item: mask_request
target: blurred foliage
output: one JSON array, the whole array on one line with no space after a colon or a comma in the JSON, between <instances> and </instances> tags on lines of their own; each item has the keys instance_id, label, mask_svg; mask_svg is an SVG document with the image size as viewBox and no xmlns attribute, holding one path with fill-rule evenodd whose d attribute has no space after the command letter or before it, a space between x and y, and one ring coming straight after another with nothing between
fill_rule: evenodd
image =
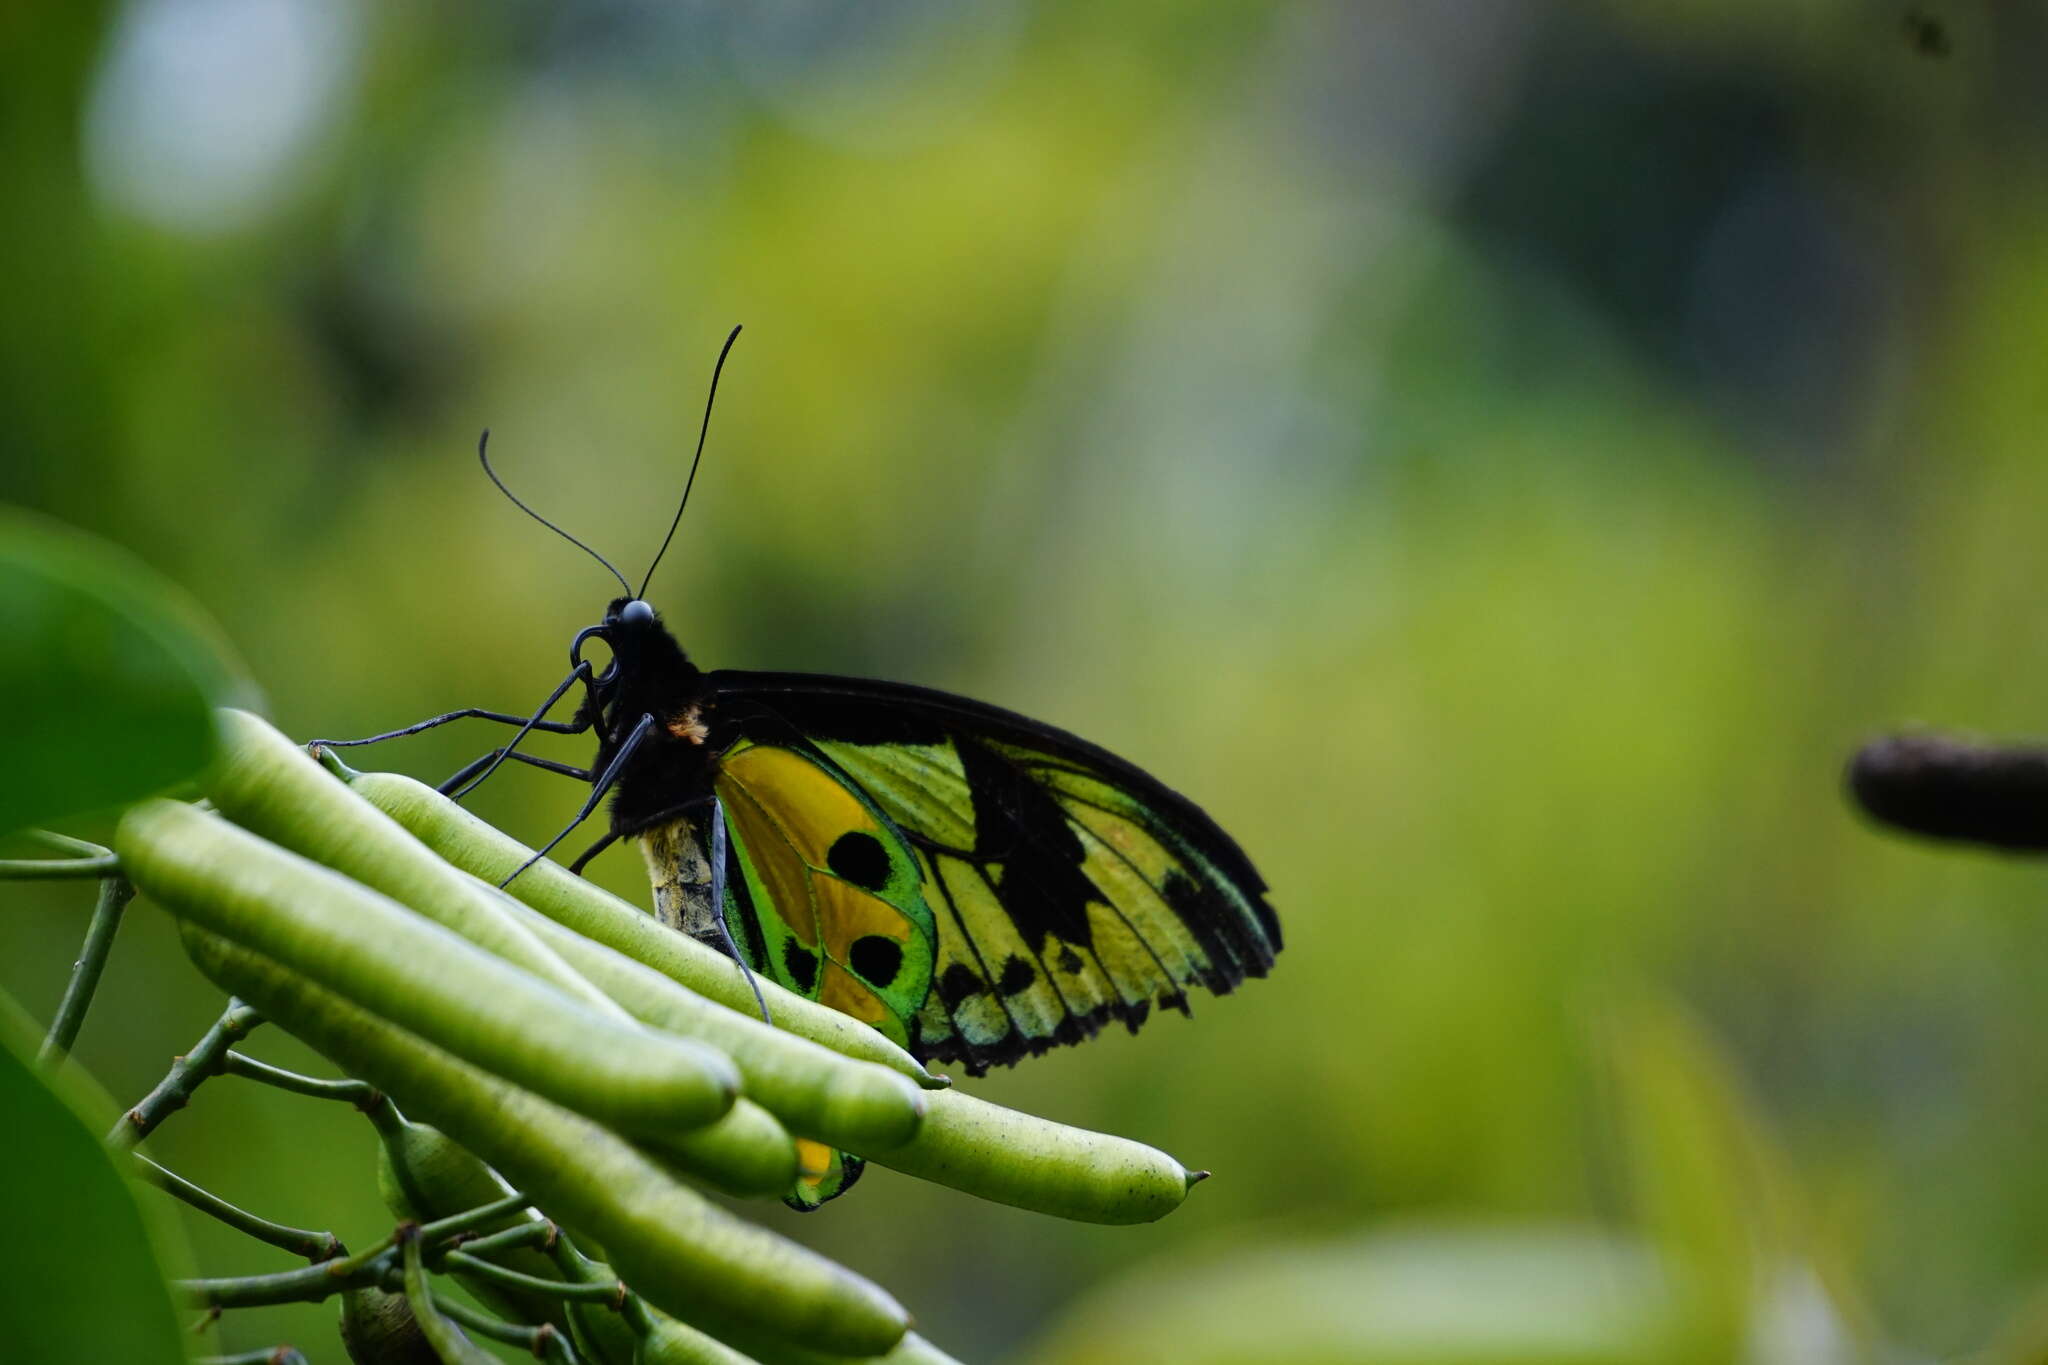
<instances>
[{"instance_id":1,"label":"blurred foliage","mask_svg":"<svg viewBox=\"0 0 2048 1365\"><path fill-rule=\"evenodd\" d=\"M76 1074L38 1074L33 1062L40 1033L11 1001L0 995L0 1114L7 1116L7 1161L0 1165L0 1192L11 1221L10 1234L0 1246L0 1325L10 1358L23 1361L120 1361L143 1365L178 1365L187 1359L186 1339L164 1279L168 1273L187 1273L183 1252L162 1211L139 1208L137 1191L119 1172L100 1138L118 1111Z\"/></svg>"},{"instance_id":2,"label":"blurred foliage","mask_svg":"<svg viewBox=\"0 0 2048 1365\"><path fill-rule=\"evenodd\" d=\"M198 776L214 755L213 708L245 694L213 629L182 596L114 548L50 522L0 508L0 633L10 644L0 659L0 710L20 723L9 749L8 781L0 792L0 833L132 802Z\"/></svg>"},{"instance_id":3,"label":"blurred foliage","mask_svg":"<svg viewBox=\"0 0 2048 1365\"><path fill-rule=\"evenodd\" d=\"M1108 743L1206 804L1267 872L1291 942L1274 975L1229 1000L990 1079L990 1097L1154 1141L1218 1176L1156 1229L1068 1229L873 1173L853 1197L790 1230L902 1292L928 1331L970 1359L1002 1355L1105 1276L1258 1226L1334 1247L1398 1221L1578 1224L1617 1217L1618 1160L1603 1149L1588 1024L1616 975L1650 980L1700 1011L1776 1121L1817 1233L1868 1290L1889 1335L1930 1356L1975 1350L2048 1272L2046 919L2035 866L1880 839L1844 811L1838 765L1864 735L1915 718L2018 734L2043 729L2048 241L2048 19L2038 7L1922 2L1947 44L1931 53L1900 4L1340 4L707 6L370 6L295 0L137 0L125 7L19 6L0 18L1 275L0 494L114 538L185 585L222 621L293 734L362 734L458 706L537 702L608 592L603 575L491 493L467 454L483 425L513 488L632 571L666 526L717 339L744 321L690 516L650 595L707 664L879 673L986 696ZM367 1136L229 1088L160 1137L168 1162L242 1202L352 1238L379 1224ZM140 1093L213 1010L157 916L132 917L81 1056L116 1094ZM87 911L74 891L9 889L0 983L46 1017ZM543 773L503 773L475 806L519 835L545 838L579 798ZM388 749L380 761L437 779L494 741L458 726ZM228 1345L323 1339L326 1313L283 1309L229 1322ZM200 1262L221 1273L272 1268L231 1234L193 1226ZM610 854L595 875L644 900L635 859Z\"/></svg>"}]
</instances>

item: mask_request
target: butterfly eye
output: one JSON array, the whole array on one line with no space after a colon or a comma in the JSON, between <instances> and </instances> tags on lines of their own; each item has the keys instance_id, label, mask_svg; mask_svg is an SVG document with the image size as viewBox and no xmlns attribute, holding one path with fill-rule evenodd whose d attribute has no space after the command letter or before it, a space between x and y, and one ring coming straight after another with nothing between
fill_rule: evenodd
<instances>
[{"instance_id":1,"label":"butterfly eye","mask_svg":"<svg viewBox=\"0 0 2048 1365\"><path fill-rule=\"evenodd\" d=\"M637 598L627 602L619 612L619 622L627 627L642 628L652 625L656 616L651 606L643 600Z\"/></svg>"}]
</instances>

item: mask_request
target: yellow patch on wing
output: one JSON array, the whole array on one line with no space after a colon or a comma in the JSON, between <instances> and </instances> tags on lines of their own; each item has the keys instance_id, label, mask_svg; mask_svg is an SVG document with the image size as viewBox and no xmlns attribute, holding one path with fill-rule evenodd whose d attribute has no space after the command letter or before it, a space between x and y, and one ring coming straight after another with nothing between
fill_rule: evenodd
<instances>
[{"instance_id":1,"label":"yellow patch on wing","mask_svg":"<svg viewBox=\"0 0 2048 1365\"><path fill-rule=\"evenodd\" d=\"M790 750L753 744L720 762L719 787L743 790L763 812L773 811L771 818L799 857L812 868L825 868L832 843L848 831L881 832L871 813L848 791L810 760Z\"/></svg>"},{"instance_id":2,"label":"yellow patch on wing","mask_svg":"<svg viewBox=\"0 0 2048 1365\"><path fill-rule=\"evenodd\" d=\"M829 960L824 964L818 999L821 1003L866 1023L891 1031L892 1017L887 1004L872 990L837 962Z\"/></svg>"},{"instance_id":3,"label":"yellow patch on wing","mask_svg":"<svg viewBox=\"0 0 2048 1365\"><path fill-rule=\"evenodd\" d=\"M797 1158L797 1178L814 1186L832 1173L835 1157L835 1149L826 1144L811 1139L799 1137L794 1140Z\"/></svg>"},{"instance_id":4,"label":"yellow patch on wing","mask_svg":"<svg viewBox=\"0 0 2048 1365\"><path fill-rule=\"evenodd\" d=\"M779 915L802 943L844 963L855 940L875 934L905 945L916 928L895 906L829 872L829 849L848 832L867 832L879 839L889 837L867 809L813 762L785 749L752 745L722 765L717 785L730 818L734 820ZM849 976L842 990L851 999L855 990L886 1013L886 1006ZM866 1007L852 1008L824 1001L872 1023Z\"/></svg>"}]
</instances>

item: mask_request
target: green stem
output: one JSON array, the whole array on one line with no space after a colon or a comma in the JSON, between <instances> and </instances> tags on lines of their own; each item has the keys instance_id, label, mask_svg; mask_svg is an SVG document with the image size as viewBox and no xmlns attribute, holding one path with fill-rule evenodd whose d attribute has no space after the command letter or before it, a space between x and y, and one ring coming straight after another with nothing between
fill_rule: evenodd
<instances>
[{"instance_id":1,"label":"green stem","mask_svg":"<svg viewBox=\"0 0 2048 1365\"><path fill-rule=\"evenodd\" d=\"M133 1157L143 1178L189 1205L254 1238L317 1263L332 1260L345 1254L345 1249L333 1233L298 1229L269 1221L236 1206L137 1152Z\"/></svg>"},{"instance_id":2,"label":"green stem","mask_svg":"<svg viewBox=\"0 0 2048 1365\"><path fill-rule=\"evenodd\" d=\"M493 1358L468 1340L459 1330L453 1317L445 1313L428 1286L419 1227L408 1225L401 1228L398 1235L401 1243L404 1293L412 1308L414 1318L427 1342L443 1365L493 1365Z\"/></svg>"},{"instance_id":3,"label":"green stem","mask_svg":"<svg viewBox=\"0 0 2048 1365\"><path fill-rule=\"evenodd\" d=\"M356 1254L289 1271L250 1276L182 1280L173 1282L173 1291L193 1306L223 1309L325 1299L331 1295L365 1285L377 1284L400 1263L396 1250L403 1241L428 1246L529 1206L524 1196L516 1194L426 1225L405 1224L378 1244Z\"/></svg>"},{"instance_id":4,"label":"green stem","mask_svg":"<svg viewBox=\"0 0 2048 1365\"><path fill-rule=\"evenodd\" d=\"M191 1306L220 1309L265 1306L295 1302L318 1302L337 1293L380 1282L386 1270L396 1261L392 1239L387 1239L379 1245L356 1255L283 1272L247 1276L179 1280L172 1283L173 1292Z\"/></svg>"},{"instance_id":5,"label":"green stem","mask_svg":"<svg viewBox=\"0 0 2048 1365\"><path fill-rule=\"evenodd\" d=\"M309 1365L307 1357L295 1348L287 1344L229 1355L219 1355L196 1358L193 1365Z\"/></svg>"},{"instance_id":6,"label":"green stem","mask_svg":"<svg viewBox=\"0 0 2048 1365\"><path fill-rule=\"evenodd\" d=\"M553 1357L564 1365L577 1365L580 1359L564 1334L550 1324L528 1325L513 1323L430 1290L429 1297L435 1311L453 1322L482 1336L527 1350L537 1358ZM387 1275L383 1287L387 1289L403 1288L403 1276L393 1271Z\"/></svg>"},{"instance_id":7,"label":"green stem","mask_svg":"<svg viewBox=\"0 0 2048 1365\"><path fill-rule=\"evenodd\" d=\"M464 1250L446 1252L442 1259L447 1270L465 1272L508 1288L549 1295L566 1300L598 1303L619 1307L626 1290L621 1282L576 1283L526 1274L497 1264Z\"/></svg>"},{"instance_id":8,"label":"green stem","mask_svg":"<svg viewBox=\"0 0 2048 1365\"><path fill-rule=\"evenodd\" d=\"M528 1246L537 1242L549 1245L560 1234L557 1226L546 1220L526 1222L483 1237L460 1241L457 1248L467 1254L474 1256Z\"/></svg>"},{"instance_id":9,"label":"green stem","mask_svg":"<svg viewBox=\"0 0 2048 1365\"><path fill-rule=\"evenodd\" d=\"M0 880L47 880L105 878L118 874L120 867L119 859L112 851L101 846L50 831L29 830L21 832L24 837L69 855L59 859L16 859L0 860Z\"/></svg>"},{"instance_id":10,"label":"green stem","mask_svg":"<svg viewBox=\"0 0 2048 1365\"><path fill-rule=\"evenodd\" d=\"M125 907L135 894L135 887L125 877L115 874L102 877L96 906L81 950L38 1058L39 1065L52 1066L67 1054L77 1038L103 972Z\"/></svg>"},{"instance_id":11,"label":"green stem","mask_svg":"<svg viewBox=\"0 0 2048 1365\"><path fill-rule=\"evenodd\" d=\"M431 1244L470 1230L475 1227L492 1222L506 1215L521 1212L531 1205L525 1194L515 1193L462 1213L421 1225L419 1230L422 1241Z\"/></svg>"},{"instance_id":12,"label":"green stem","mask_svg":"<svg viewBox=\"0 0 2048 1365\"><path fill-rule=\"evenodd\" d=\"M304 1096L345 1102L366 1108L375 1102L379 1093L365 1082L351 1079L327 1079L307 1076L272 1065L231 1050L226 1056L222 1068L225 1074L234 1075Z\"/></svg>"},{"instance_id":13,"label":"green stem","mask_svg":"<svg viewBox=\"0 0 2048 1365\"><path fill-rule=\"evenodd\" d=\"M164 1078L146 1097L120 1119L106 1139L115 1150L128 1150L155 1129L170 1114L183 1107L200 1084L223 1068L229 1048L262 1022L261 1014L238 1000L231 1000L227 1009L190 1052L178 1058Z\"/></svg>"}]
</instances>

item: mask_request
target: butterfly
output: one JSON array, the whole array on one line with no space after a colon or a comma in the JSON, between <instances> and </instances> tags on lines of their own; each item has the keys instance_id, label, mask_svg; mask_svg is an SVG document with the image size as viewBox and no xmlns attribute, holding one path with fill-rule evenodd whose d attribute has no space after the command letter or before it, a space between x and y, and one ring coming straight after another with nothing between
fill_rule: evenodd
<instances>
[{"instance_id":1,"label":"butterfly","mask_svg":"<svg viewBox=\"0 0 2048 1365\"><path fill-rule=\"evenodd\" d=\"M906 684L818 674L699 669L645 597L653 565L637 592L612 568L623 592L571 642L571 673L531 717L469 708L359 742L365 744L472 716L521 727L517 738L458 771L440 789L458 797L511 759L591 783L583 813L535 856L540 858L611 795L608 834L570 865L576 871L616 840L637 840L647 861L659 920L727 952L782 986L868 1023L925 1062L957 1062L971 1075L1092 1036L1112 1021L1135 1032L1154 1010L1187 1011L1192 989L1223 993L1270 969L1283 940L1262 879L1240 847L1194 803L1124 759L1056 727L962 696ZM807 1208L852 1184L858 1161L808 1143L796 1204ZM534 730L596 736L594 762L582 769L522 752L516 745ZM490 468L486 433L478 454L487 475L519 507L611 568L606 560L520 502ZM569 721L545 718L576 687L582 701ZM582 656L593 639L611 653L601 672ZM696 476L694 460L670 539Z\"/></svg>"}]
</instances>

